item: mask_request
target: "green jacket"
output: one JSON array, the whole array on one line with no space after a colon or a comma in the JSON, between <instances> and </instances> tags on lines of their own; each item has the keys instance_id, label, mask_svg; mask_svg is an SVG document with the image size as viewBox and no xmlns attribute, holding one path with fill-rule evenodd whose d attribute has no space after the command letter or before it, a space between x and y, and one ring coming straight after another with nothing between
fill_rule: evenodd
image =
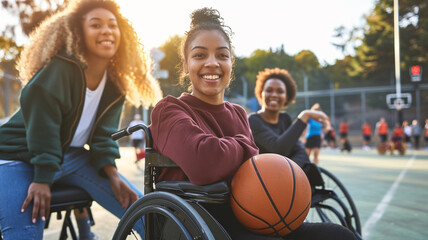
<instances>
[{"instance_id":1,"label":"green jacket","mask_svg":"<svg viewBox=\"0 0 428 240\"><path fill-rule=\"evenodd\" d=\"M37 72L22 90L20 98L21 108L4 124L0 126L0 159L7 160L18 160L30 163L34 166L34 182L52 183L55 173L59 170L62 163L64 154L68 149L72 140L83 110L86 91L86 82L82 66L79 61L66 55L58 54L45 66ZM120 157L118 144L111 139L111 134L117 130L125 97L119 91L114 83L108 79L99 104L94 124L88 140L89 150L89 163L102 175L101 168L108 164L115 164L115 159Z\"/></svg>"}]
</instances>

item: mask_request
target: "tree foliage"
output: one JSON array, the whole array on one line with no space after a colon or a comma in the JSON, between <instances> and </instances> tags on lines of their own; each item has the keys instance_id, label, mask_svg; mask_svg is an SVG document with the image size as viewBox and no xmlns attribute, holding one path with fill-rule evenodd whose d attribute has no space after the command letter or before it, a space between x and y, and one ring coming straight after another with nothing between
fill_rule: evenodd
<instances>
[{"instance_id":1,"label":"tree foliage","mask_svg":"<svg viewBox=\"0 0 428 240\"><path fill-rule=\"evenodd\" d=\"M314 53L308 50L302 50L294 57L295 63L296 61L297 66L300 70L307 71L315 70L320 68L320 64L318 60L318 59Z\"/></svg>"},{"instance_id":2,"label":"tree foliage","mask_svg":"<svg viewBox=\"0 0 428 240\"><path fill-rule=\"evenodd\" d=\"M170 36L168 40L162 44L159 48L161 50L165 53L165 57L160 61L160 68L168 71L168 79L159 79L164 95L169 95L178 96L186 89L178 85L178 82L180 74L181 61L179 53L180 46L182 37L178 35L173 35L175 36Z\"/></svg>"},{"instance_id":3,"label":"tree foliage","mask_svg":"<svg viewBox=\"0 0 428 240\"><path fill-rule=\"evenodd\" d=\"M394 77L394 13L393 0L379 0L373 10L366 18L366 23L362 40L362 44L356 48L356 54L349 66L348 75L361 78L367 82L373 82L377 84L388 84ZM421 0L400 0L399 5L400 47L401 75L404 82L409 81L408 69L410 65L419 64L428 67L426 63L428 59L428 5L427 1Z\"/></svg>"},{"instance_id":4,"label":"tree foliage","mask_svg":"<svg viewBox=\"0 0 428 240\"><path fill-rule=\"evenodd\" d=\"M28 36L31 31L41 23L44 19L62 8L69 0L30 0L20 1L2 0L1 3L3 8L9 12L13 15L18 16L21 27L23 33ZM16 37L16 30L15 26L7 26L3 31L2 35L9 34Z\"/></svg>"},{"instance_id":5,"label":"tree foliage","mask_svg":"<svg viewBox=\"0 0 428 240\"><path fill-rule=\"evenodd\" d=\"M0 62L3 62L13 60L17 57L20 52L22 48L23 47L18 46L14 40L13 39L2 36L0 36Z\"/></svg>"}]
</instances>

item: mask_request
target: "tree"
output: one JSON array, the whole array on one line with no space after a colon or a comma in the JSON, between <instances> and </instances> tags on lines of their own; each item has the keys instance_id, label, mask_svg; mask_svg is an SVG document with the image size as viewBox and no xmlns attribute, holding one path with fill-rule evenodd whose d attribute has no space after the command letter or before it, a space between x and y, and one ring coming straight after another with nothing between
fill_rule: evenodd
<instances>
[{"instance_id":1,"label":"tree","mask_svg":"<svg viewBox=\"0 0 428 240\"><path fill-rule=\"evenodd\" d=\"M167 79L160 79L159 81L164 95L168 95L179 96L181 92L185 91L185 87L182 87L178 85L179 74L181 66L181 61L179 53L180 46L182 38L179 35L169 36L168 40L159 47L165 54L165 56L160 62L160 68L168 71L169 74Z\"/></svg>"},{"instance_id":2,"label":"tree","mask_svg":"<svg viewBox=\"0 0 428 240\"><path fill-rule=\"evenodd\" d=\"M245 75L250 82L255 82L258 72L263 70L266 68L275 68L273 67L283 68L292 71L295 69L295 62L292 56L285 53L282 48L275 51L269 50L270 51L262 50L258 49L253 52L250 57L246 58L244 61L247 67L247 71L246 71Z\"/></svg>"},{"instance_id":3,"label":"tree","mask_svg":"<svg viewBox=\"0 0 428 240\"><path fill-rule=\"evenodd\" d=\"M340 87L356 87L352 85L355 81L350 77L348 73L348 69L352 69L351 62L353 57L349 55L344 57L344 59L340 60L336 60L335 64L333 65L325 66L324 71L327 75L334 87L336 89Z\"/></svg>"},{"instance_id":4,"label":"tree","mask_svg":"<svg viewBox=\"0 0 428 240\"><path fill-rule=\"evenodd\" d=\"M0 62L3 62L13 60L18 56L22 48L22 47L17 46L16 42L13 39L2 36L0 36Z\"/></svg>"},{"instance_id":5,"label":"tree","mask_svg":"<svg viewBox=\"0 0 428 240\"><path fill-rule=\"evenodd\" d=\"M320 64L317 58L314 53L308 50L303 50L294 56L294 61L295 59L298 68L303 71L309 71L313 70L318 69L320 68Z\"/></svg>"},{"instance_id":6,"label":"tree","mask_svg":"<svg viewBox=\"0 0 428 240\"><path fill-rule=\"evenodd\" d=\"M350 64L351 68L348 69L348 73L352 76L362 78L366 83L373 82L377 84L387 84L394 79L394 24L393 17L394 9L392 0L379 0L373 10L366 18L367 23L365 27L361 45L356 48L356 54ZM428 34L426 30L428 27L428 5L426 1L420 0L399 0L399 7L400 43L401 67L402 73L407 73L409 65L418 64L425 66L428 59ZM409 81L409 74L401 74L403 82Z\"/></svg>"},{"instance_id":7,"label":"tree","mask_svg":"<svg viewBox=\"0 0 428 240\"><path fill-rule=\"evenodd\" d=\"M2 7L13 15L15 15L19 17L21 28L24 34L28 36L32 30L36 27L47 17L59 10L69 2L69 0L30 0L20 1L2 0ZM16 36L16 28L13 26L7 26L3 32L3 36L8 33L12 36Z\"/></svg>"}]
</instances>

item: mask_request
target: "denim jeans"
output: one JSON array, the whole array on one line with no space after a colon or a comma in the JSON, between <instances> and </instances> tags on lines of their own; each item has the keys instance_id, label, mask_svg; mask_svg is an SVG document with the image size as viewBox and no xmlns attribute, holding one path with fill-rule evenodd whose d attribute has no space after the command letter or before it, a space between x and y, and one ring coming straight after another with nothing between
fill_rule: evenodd
<instances>
[{"instance_id":1,"label":"denim jeans","mask_svg":"<svg viewBox=\"0 0 428 240\"><path fill-rule=\"evenodd\" d=\"M38 218L35 224L31 222L32 208L32 202L27 208L25 212L21 214L21 207L26 197L28 188L32 181L33 175L33 166L27 163L20 161L11 161L0 166L0 227L4 240L13 239L32 239L42 239L43 235L43 230L45 222ZM101 177L88 163L88 152L82 148L72 148L64 155L64 160L60 170L55 174L54 181L68 184L78 186L87 191L97 203L119 218L124 214L125 210L116 198L111 188L110 183L108 178ZM140 235L144 236L144 228L142 223L136 225L135 229ZM137 189L121 175L120 175L125 182L141 197L143 194Z\"/></svg>"}]
</instances>

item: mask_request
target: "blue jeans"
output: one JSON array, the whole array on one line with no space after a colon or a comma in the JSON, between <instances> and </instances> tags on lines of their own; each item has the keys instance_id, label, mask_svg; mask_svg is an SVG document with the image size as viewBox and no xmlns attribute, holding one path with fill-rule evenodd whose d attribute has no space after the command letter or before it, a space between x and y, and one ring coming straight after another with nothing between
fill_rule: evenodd
<instances>
[{"instance_id":1,"label":"blue jeans","mask_svg":"<svg viewBox=\"0 0 428 240\"><path fill-rule=\"evenodd\" d=\"M21 207L26 197L28 188L32 181L33 175L33 166L27 163L20 161L11 161L11 162L0 165L0 227L4 240L13 239L32 239L42 239L45 222L38 219L34 225L31 221L32 209L32 202L27 208L25 212L21 214ZM64 155L64 160L60 170L55 174L54 181L77 186L87 191L97 203L119 218L124 214L125 210L115 196L110 185L109 179L99 176L95 169L90 166L88 162L88 152L82 148L72 148ZM135 230L142 236L144 236L144 230L143 223L136 225ZM125 182L141 197L143 194L137 189L121 175L120 175Z\"/></svg>"}]
</instances>

